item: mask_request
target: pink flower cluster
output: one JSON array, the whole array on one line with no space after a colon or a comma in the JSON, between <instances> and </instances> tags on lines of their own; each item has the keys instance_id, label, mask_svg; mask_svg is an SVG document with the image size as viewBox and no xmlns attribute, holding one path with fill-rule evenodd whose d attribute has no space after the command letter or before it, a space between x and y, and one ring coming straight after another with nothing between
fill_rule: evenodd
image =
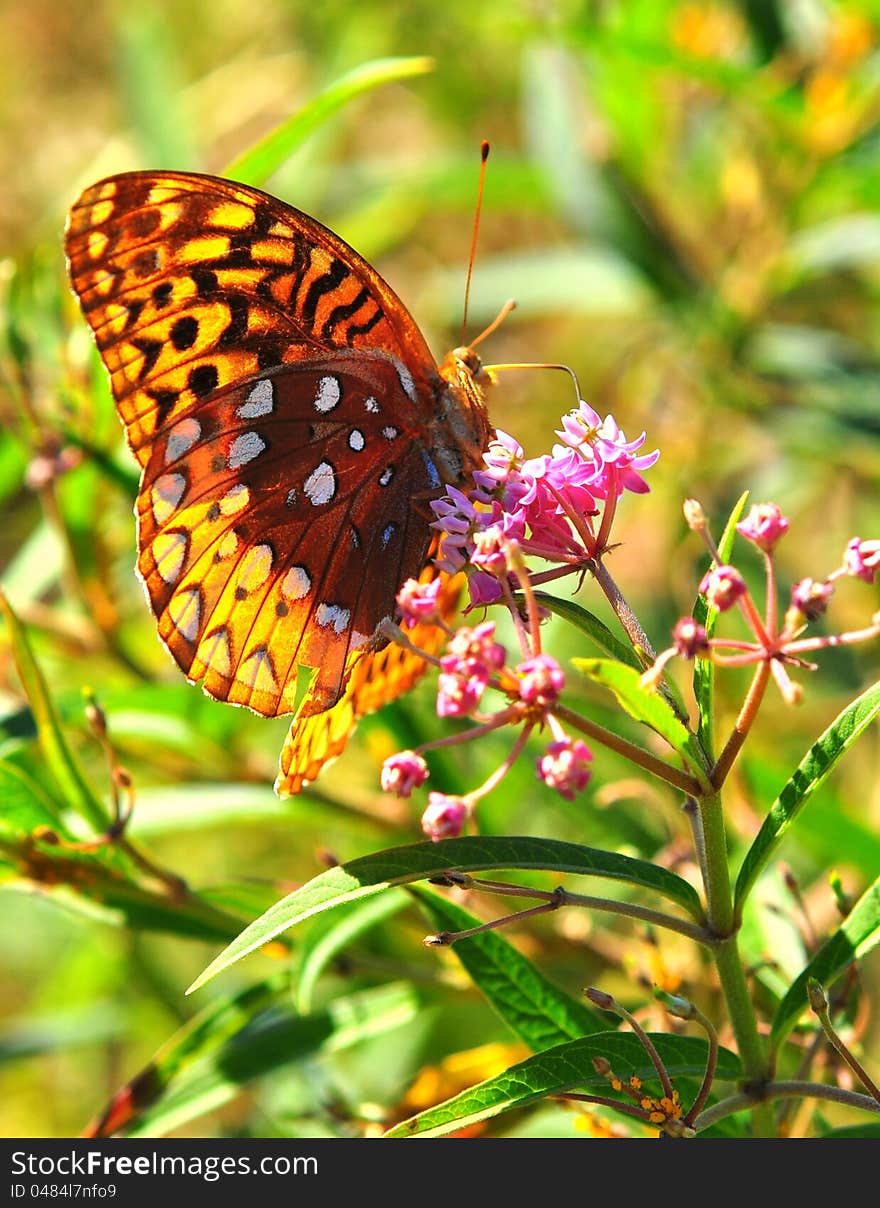
<instances>
[{"instance_id":1,"label":"pink flower cluster","mask_svg":"<svg viewBox=\"0 0 880 1208\"><path fill-rule=\"evenodd\" d=\"M499 430L483 456L484 468L473 473L473 487L466 492L450 486L445 496L431 504L437 518L432 526L443 534L437 566L452 573L468 567L471 606L493 603L503 596L502 581L508 570L507 548L515 541L524 554L559 563L577 563L601 553L595 519L604 508L612 511L624 489L643 494L649 489L641 473L655 464L660 452L636 455L646 439L645 434L630 442L610 415L604 420L583 401L580 407L562 418L561 444L554 445L551 454L526 460L522 447L511 435Z\"/></svg>"}]
</instances>

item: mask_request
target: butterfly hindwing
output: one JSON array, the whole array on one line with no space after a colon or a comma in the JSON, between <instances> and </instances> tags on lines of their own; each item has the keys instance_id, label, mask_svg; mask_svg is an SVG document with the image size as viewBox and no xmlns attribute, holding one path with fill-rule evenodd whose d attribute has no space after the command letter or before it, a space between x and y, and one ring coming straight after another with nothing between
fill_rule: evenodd
<instances>
[{"instance_id":1,"label":"butterfly hindwing","mask_svg":"<svg viewBox=\"0 0 880 1208\"><path fill-rule=\"evenodd\" d=\"M305 698L293 722L281 753L279 774L274 787L280 796L294 795L316 779L324 767L341 754L359 719L381 708L412 688L428 667L425 660L412 650L391 643L380 651L353 656L348 667L344 693L337 703L328 710L316 712L309 693ZM431 656L438 653L446 637L439 626L418 624L406 635L414 646ZM443 582L438 598L439 611L447 622L455 614L461 590L461 578L442 575ZM427 567L420 576L423 582L429 582L436 572Z\"/></svg>"},{"instance_id":2,"label":"butterfly hindwing","mask_svg":"<svg viewBox=\"0 0 880 1208\"><path fill-rule=\"evenodd\" d=\"M154 442L138 499L140 569L164 642L189 678L202 681L212 696L271 715L294 711L297 664L319 668L312 696L326 707L338 697L347 656L373 642L377 626L391 611L388 587L420 572L428 549L427 502L439 483L438 473L419 436L393 363L383 356L362 354L356 358L339 356L294 367L282 366L220 392L186 412Z\"/></svg>"}]
</instances>

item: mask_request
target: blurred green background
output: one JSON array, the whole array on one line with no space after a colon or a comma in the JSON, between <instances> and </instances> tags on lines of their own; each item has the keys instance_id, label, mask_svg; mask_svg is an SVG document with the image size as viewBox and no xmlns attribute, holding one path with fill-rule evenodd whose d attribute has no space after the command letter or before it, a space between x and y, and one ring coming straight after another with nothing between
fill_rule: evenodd
<instances>
[{"instance_id":1,"label":"blurred green background","mask_svg":"<svg viewBox=\"0 0 880 1208\"><path fill-rule=\"evenodd\" d=\"M880 3L821 0L653 0L305 3L301 0L112 3L108 0L38 0L0 6L0 481L2 582L43 670L68 739L100 801L108 801L108 766L83 714L83 688L98 694L116 756L134 776L134 842L241 921L336 859L418 839L418 807L381 798L376 781L382 757L436 732L428 687L363 725L346 756L301 799L280 804L270 788L286 727L213 702L184 682L161 649L133 570L135 475L90 338L66 287L61 247L65 212L81 188L111 171L151 167L219 171L348 71L386 56L431 56L433 69L372 88L321 122L265 184L271 192L328 223L380 269L416 317L438 357L458 341L482 137L492 144L472 298L471 337L512 296L520 305L483 350L487 360L568 362L592 405L662 450L649 497L625 501L611 567L659 649L678 615L689 610L706 560L680 516L683 497L698 496L719 532L739 493L777 501L793 522L779 555L783 579L826 576L850 535L880 536ZM64 835L64 819L11 657L7 629L0 640L0 839L7 840L0 928L0 1135L75 1135L211 996L214 986L188 1001L181 992L222 944L224 932L127 906L82 875L78 891L21 862L23 835L42 821ZM289 1049L281 1072L216 1089L160 1126L198 1135L316 1135L363 1131L404 1114L407 1089L441 1097L515 1059L509 1035L464 980L455 960L420 947L427 923L407 904L359 938L318 984L319 1006L390 983L406 987L392 1013L348 1042ZM635 779L618 759L598 752L594 785L573 805L537 786L528 759L480 812L486 832L553 835L679 864L686 834L675 797ZM830 867L854 894L880 867L877 735L867 737L813 803L786 847L819 932L834 922ZM825 724L878 672L877 646L824 655L796 714L771 694L728 801L734 837L747 843L779 786ZM651 980L693 992L705 972L684 944L655 945L630 927L561 916L516 938L557 982L572 991L598 980L636 1008ZM559 415L576 403L561 374L508 373L490 399L491 417L535 455L549 449ZM758 988L770 999L804 963L804 929L778 871L763 884L746 936L751 960L776 959ZM436 778L451 793L472 787L505 753L502 741L435 759ZM850 581L837 594L828 627L858 629L877 606L876 589ZM576 1135L575 1117L557 1106L494 1123L494 1132ZM225 994L278 966L258 955L224 979ZM721 718L731 722L745 679L732 674L721 684ZM547 644L561 658L586 651L561 627ZM585 685L582 705L604 723L621 722ZM583 603L607 617L589 586Z\"/></svg>"}]
</instances>

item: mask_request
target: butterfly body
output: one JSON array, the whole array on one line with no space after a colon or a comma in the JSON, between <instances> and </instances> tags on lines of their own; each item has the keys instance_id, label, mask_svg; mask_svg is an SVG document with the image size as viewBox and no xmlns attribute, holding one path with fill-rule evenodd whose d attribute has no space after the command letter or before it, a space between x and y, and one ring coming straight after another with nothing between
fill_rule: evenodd
<instances>
[{"instance_id":1,"label":"butterfly body","mask_svg":"<svg viewBox=\"0 0 880 1208\"><path fill-rule=\"evenodd\" d=\"M375 655L385 643L377 628L394 613L396 588L423 570L431 541L429 500L468 477L491 433L482 395L487 378L471 350L458 348L438 367L412 318L387 284L357 253L317 221L253 188L197 174L144 172L114 176L87 189L71 210L66 243L70 277L107 369L129 444L143 471L137 502L139 567L162 640L185 673L213 696L272 716L296 710L297 667L316 669L300 717L331 711L341 697L356 661Z\"/></svg>"}]
</instances>

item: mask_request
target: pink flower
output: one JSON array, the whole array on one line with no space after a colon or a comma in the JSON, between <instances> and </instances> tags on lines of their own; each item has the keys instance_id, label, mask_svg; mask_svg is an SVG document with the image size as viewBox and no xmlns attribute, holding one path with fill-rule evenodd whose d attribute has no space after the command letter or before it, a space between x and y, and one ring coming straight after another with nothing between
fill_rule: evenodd
<instances>
[{"instance_id":1,"label":"pink flower","mask_svg":"<svg viewBox=\"0 0 880 1208\"><path fill-rule=\"evenodd\" d=\"M468 576L467 582L470 600L469 608L465 611L495 603L502 598L503 593L501 584L496 576L480 571L475 571Z\"/></svg>"},{"instance_id":2,"label":"pink flower","mask_svg":"<svg viewBox=\"0 0 880 1208\"><path fill-rule=\"evenodd\" d=\"M429 795L429 803L422 816L421 823L423 832L435 842L445 838L453 838L460 835L470 813L470 805L464 798L447 795L432 791Z\"/></svg>"},{"instance_id":3,"label":"pink flower","mask_svg":"<svg viewBox=\"0 0 880 1208\"><path fill-rule=\"evenodd\" d=\"M703 578L699 587L699 592L705 595L709 605L721 611L726 611L739 601L748 589L740 573L733 566L723 565L711 569Z\"/></svg>"},{"instance_id":4,"label":"pink flower","mask_svg":"<svg viewBox=\"0 0 880 1208\"><path fill-rule=\"evenodd\" d=\"M424 758L412 751L408 750L391 756L384 762L381 775L381 785L383 790L401 797L409 797L413 790L421 786L428 777L428 768Z\"/></svg>"},{"instance_id":5,"label":"pink flower","mask_svg":"<svg viewBox=\"0 0 880 1208\"><path fill-rule=\"evenodd\" d=\"M437 577L428 583L421 583L413 578L407 579L397 593L396 600L405 624L409 627L413 627L419 623L437 619L439 614L438 609L438 596L441 586L441 579Z\"/></svg>"},{"instance_id":6,"label":"pink flower","mask_svg":"<svg viewBox=\"0 0 880 1208\"><path fill-rule=\"evenodd\" d=\"M479 485L484 486L491 490L499 484L506 483L512 474L521 464L524 454L522 446L513 437L498 428L482 458L486 468L475 475Z\"/></svg>"},{"instance_id":7,"label":"pink flower","mask_svg":"<svg viewBox=\"0 0 880 1208\"><path fill-rule=\"evenodd\" d=\"M438 692L436 704L436 711L439 717L458 716L465 716L474 711L479 703L489 679L488 673L481 667L477 672L469 675L452 672L442 671L438 678Z\"/></svg>"},{"instance_id":8,"label":"pink flower","mask_svg":"<svg viewBox=\"0 0 880 1208\"><path fill-rule=\"evenodd\" d=\"M475 664L479 664L488 670L499 670L505 665L506 653L504 646L494 640L495 630L495 622L485 621L472 628L466 627L459 628L448 643L447 654L442 661L444 665L444 670L455 670L463 674L471 673ZM453 658L458 661L453 665L446 666L446 658Z\"/></svg>"},{"instance_id":9,"label":"pink flower","mask_svg":"<svg viewBox=\"0 0 880 1208\"><path fill-rule=\"evenodd\" d=\"M738 532L766 552L771 552L781 537L785 535L789 527L789 521L782 513L778 506L772 502L753 505L745 519L735 526Z\"/></svg>"},{"instance_id":10,"label":"pink flower","mask_svg":"<svg viewBox=\"0 0 880 1208\"><path fill-rule=\"evenodd\" d=\"M504 666L506 658L505 648L494 640L495 623L486 621L472 628L462 626L449 641L446 654L440 660L441 672L438 683L437 712L439 716L461 716L472 712L477 706L494 671Z\"/></svg>"},{"instance_id":11,"label":"pink flower","mask_svg":"<svg viewBox=\"0 0 880 1208\"><path fill-rule=\"evenodd\" d=\"M541 654L523 662L515 668L515 673L520 679L519 695L521 700L527 704L537 706L543 709L550 709L556 702L565 684L565 676L558 662L550 656Z\"/></svg>"},{"instance_id":12,"label":"pink flower","mask_svg":"<svg viewBox=\"0 0 880 1208\"><path fill-rule=\"evenodd\" d=\"M489 573L499 577L505 574L508 568L508 564L506 548L506 537L502 526L496 523L485 529L474 534L471 561L475 565L482 567Z\"/></svg>"},{"instance_id":13,"label":"pink flower","mask_svg":"<svg viewBox=\"0 0 880 1208\"><path fill-rule=\"evenodd\" d=\"M791 607L801 614L804 619L811 621L815 620L825 612L834 590L833 585L827 581L819 583L809 578L805 578L794 585L791 594Z\"/></svg>"},{"instance_id":14,"label":"pink flower","mask_svg":"<svg viewBox=\"0 0 880 1208\"><path fill-rule=\"evenodd\" d=\"M545 754L538 760L537 767L538 776L545 783L556 790L567 800L574 800L575 795L586 787L591 777L590 763L593 757L591 751L583 741L567 738L553 742L549 745Z\"/></svg>"},{"instance_id":15,"label":"pink flower","mask_svg":"<svg viewBox=\"0 0 880 1208\"><path fill-rule=\"evenodd\" d=\"M593 484L595 493L603 497L620 494L627 489L636 493L646 493L649 489L640 472L653 466L659 458L659 449L645 455L634 456L647 439L644 432L636 439L628 442L615 420L609 414L603 421L598 413L582 400L577 411L572 411L562 419L563 430L556 433L564 443L574 449L593 466Z\"/></svg>"},{"instance_id":16,"label":"pink flower","mask_svg":"<svg viewBox=\"0 0 880 1208\"><path fill-rule=\"evenodd\" d=\"M848 544L844 556L844 568L847 574L860 578L867 582L873 582L880 565L880 540L863 540L854 536Z\"/></svg>"},{"instance_id":17,"label":"pink flower","mask_svg":"<svg viewBox=\"0 0 880 1208\"><path fill-rule=\"evenodd\" d=\"M709 649L709 643L707 633L704 627L696 622L694 617L683 617L677 622L673 632L674 645L678 654L686 658L691 659L706 653Z\"/></svg>"}]
</instances>

